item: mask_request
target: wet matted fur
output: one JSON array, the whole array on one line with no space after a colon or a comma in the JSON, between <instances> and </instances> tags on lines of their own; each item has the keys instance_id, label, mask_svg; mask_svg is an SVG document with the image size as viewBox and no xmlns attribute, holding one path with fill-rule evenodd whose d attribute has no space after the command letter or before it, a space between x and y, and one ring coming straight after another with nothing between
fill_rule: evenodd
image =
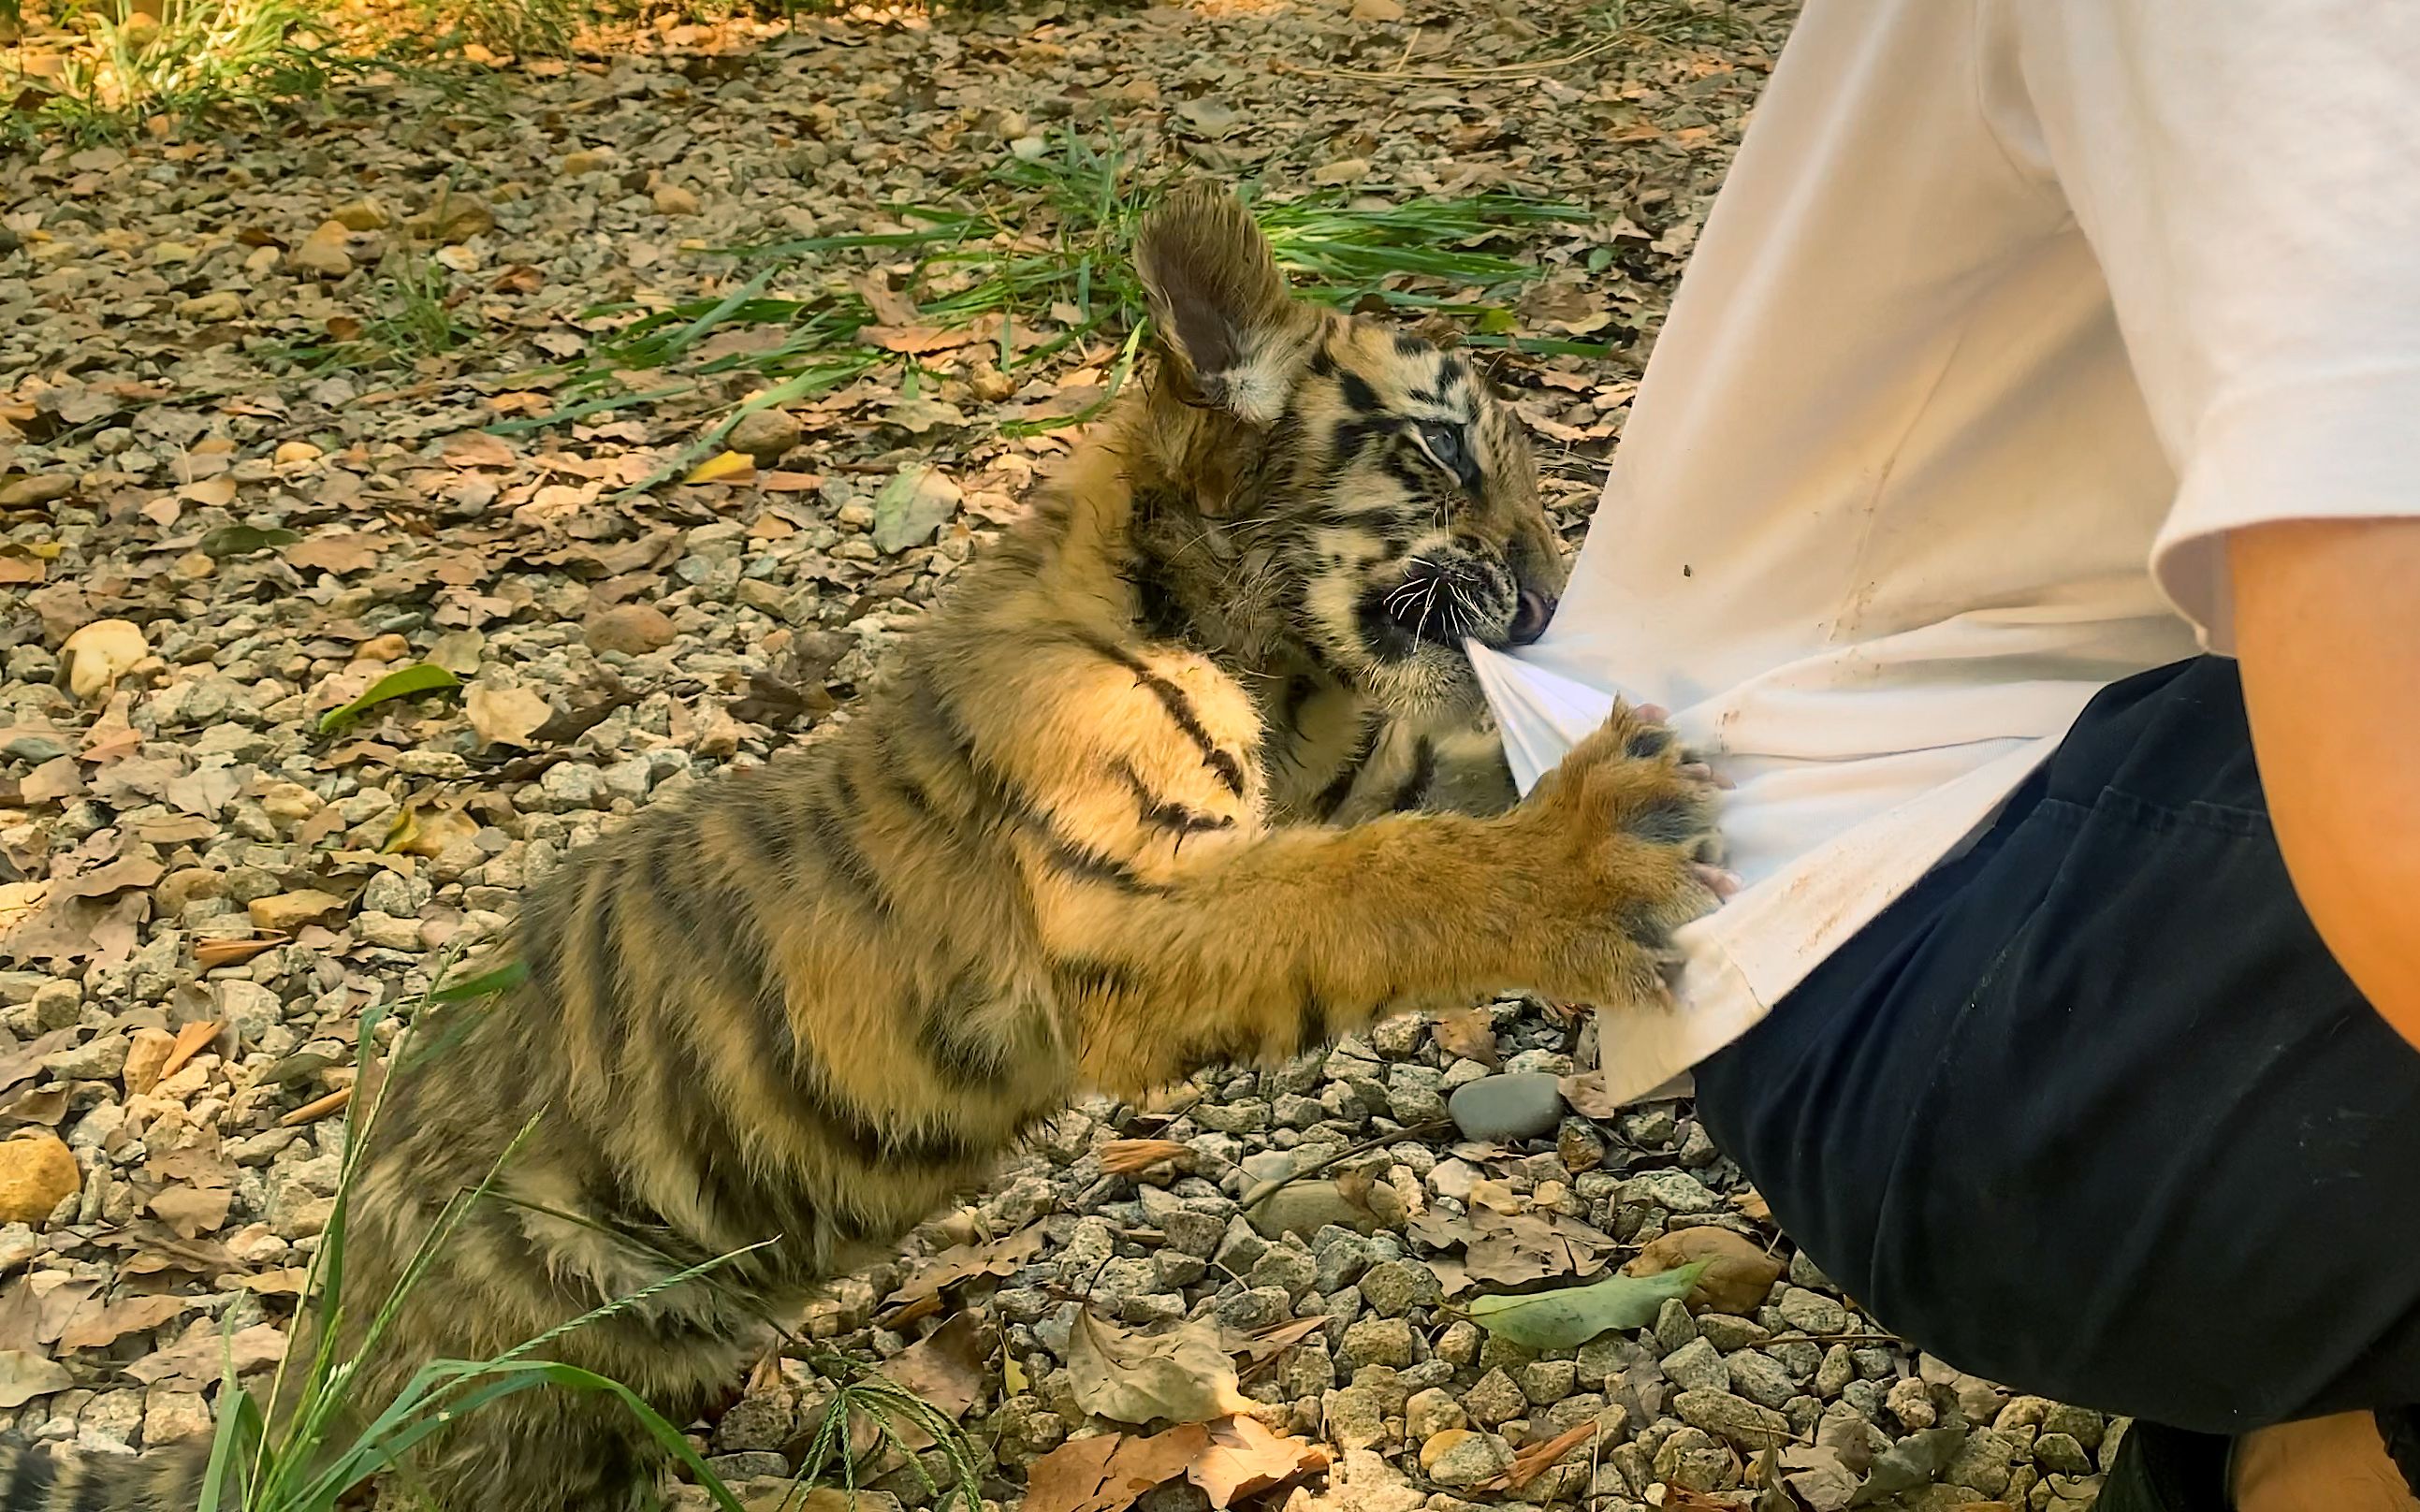
<instances>
[{"instance_id":1,"label":"wet matted fur","mask_svg":"<svg viewBox=\"0 0 2420 1512\"><path fill-rule=\"evenodd\" d=\"M1164 348L1157 371L1088 438L1064 472L916 633L850 721L807 748L646 810L532 888L514 945L528 979L496 1003L451 1011L459 1041L393 1077L352 1204L348 1291L380 1298L451 1196L475 1185L534 1115L536 1130L413 1292L378 1361L350 1389L373 1408L430 1356L484 1358L687 1265L776 1238L725 1269L562 1338L548 1352L626 1382L681 1423L735 1382L812 1282L868 1260L983 1178L1000 1151L1086 1088L1133 1095L1220 1061L1277 1061L1397 1010L1459 1005L1508 988L1609 1004L1650 1000L1665 935L1712 903L1694 864L1710 844L1711 799L1661 729L1623 711L1515 806L1460 642L1527 640L1544 623L1560 575L1524 436L1464 359L1404 332L1291 300L1260 233L1232 195L1194 185L1174 193L1143 228L1137 257ZM624 1512L655 1500L658 1459L617 1405L547 1389L468 1413L408 1468L443 1512ZM191 1458L155 1456L142 1471L31 1452L0 1464L0 1508L190 1507Z\"/></svg>"}]
</instances>

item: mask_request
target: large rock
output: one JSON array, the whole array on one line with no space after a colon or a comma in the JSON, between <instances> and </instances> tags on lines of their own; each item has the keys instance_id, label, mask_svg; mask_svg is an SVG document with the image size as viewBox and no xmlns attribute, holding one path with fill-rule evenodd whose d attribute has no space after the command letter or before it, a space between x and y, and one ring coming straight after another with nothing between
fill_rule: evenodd
<instances>
[{"instance_id":1,"label":"large rock","mask_svg":"<svg viewBox=\"0 0 2420 1512\"><path fill-rule=\"evenodd\" d=\"M671 619L659 609L647 605L624 605L609 610L589 622L583 636L591 650L637 656L652 652L671 643L678 634Z\"/></svg>"},{"instance_id":2,"label":"large rock","mask_svg":"<svg viewBox=\"0 0 2420 1512\"><path fill-rule=\"evenodd\" d=\"M71 1150L54 1134L44 1129L0 1142L0 1223L40 1224L62 1200L80 1190L83 1177Z\"/></svg>"},{"instance_id":3,"label":"large rock","mask_svg":"<svg viewBox=\"0 0 2420 1512\"><path fill-rule=\"evenodd\" d=\"M1708 1433L1726 1440L1750 1454L1791 1442L1794 1433L1784 1414L1729 1393L1707 1390L1686 1390L1677 1393L1671 1403L1673 1411L1685 1422Z\"/></svg>"},{"instance_id":4,"label":"large rock","mask_svg":"<svg viewBox=\"0 0 2420 1512\"><path fill-rule=\"evenodd\" d=\"M348 249L349 229L340 223L333 220L321 224L286 255L288 270L332 280L340 280L351 273L355 266Z\"/></svg>"},{"instance_id":5,"label":"large rock","mask_svg":"<svg viewBox=\"0 0 2420 1512\"><path fill-rule=\"evenodd\" d=\"M761 464L774 461L800 443L804 429L796 416L780 408L768 408L750 412L738 420L725 437L724 444L731 450L745 454Z\"/></svg>"},{"instance_id":6,"label":"large rock","mask_svg":"<svg viewBox=\"0 0 2420 1512\"><path fill-rule=\"evenodd\" d=\"M1451 1095L1447 1108L1463 1135L1472 1139L1497 1142L1518 1141L1542 1136L1558 1129L1566 1108L1557 1076L1543 1072L1493 1074L1466 1084Z\"/></svg>"}]
</instances>

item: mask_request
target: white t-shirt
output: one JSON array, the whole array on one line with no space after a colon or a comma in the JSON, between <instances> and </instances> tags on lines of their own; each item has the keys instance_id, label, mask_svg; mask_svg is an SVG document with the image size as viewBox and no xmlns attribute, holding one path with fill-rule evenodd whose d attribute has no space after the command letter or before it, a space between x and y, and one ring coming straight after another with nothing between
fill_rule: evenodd
<instances>
[{"instance_id":1,"label":"white t-shirt","mask_svg":"<svg viewBox=\"0 0 2420 1512\"><path fill-rule=\"evenodd\" d=\"M2274 518L2420 515L2420 5L2374 0L1808 0L1717 202L1642 385L1568 593L1544 640L1512 655L1475 653L1524 786L1595 723L1614 693L1659 703L1735 783L1723 823L1745 891L1688 931L1679 1013L1623 1009L1600 1016L1600 1056L1614 1096L1640 1094L1739 1035L1820 961L1981 826L2103 685L2229 641L2223 540L2229 529Z\"/></svg>"}]
</instances>

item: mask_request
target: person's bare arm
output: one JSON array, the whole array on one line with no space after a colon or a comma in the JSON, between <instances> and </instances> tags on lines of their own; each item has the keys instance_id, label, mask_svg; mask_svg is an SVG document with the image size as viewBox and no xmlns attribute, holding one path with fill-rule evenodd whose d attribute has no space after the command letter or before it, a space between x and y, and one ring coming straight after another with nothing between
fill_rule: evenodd
<instances>
[{"instance_id":1,"label":"person's bare arm","mask_svg":"<svg viewBox=\"0 0 2420 1512\"><path fill-rule=\"evenodd\" d=\"M2236 637L2255 750L2273 820L2296 891L2331 951L2377 1010L2407 1039L2420 1046L2420 518L2281 522L2244 529L2227 538Z\"/></svg>"}]
</instances>

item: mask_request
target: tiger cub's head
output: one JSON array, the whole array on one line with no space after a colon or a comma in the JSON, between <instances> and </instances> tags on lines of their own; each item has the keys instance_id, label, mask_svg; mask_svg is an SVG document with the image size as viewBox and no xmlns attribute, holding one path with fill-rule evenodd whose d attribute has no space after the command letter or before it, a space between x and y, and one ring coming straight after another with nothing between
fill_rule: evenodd
<instances>
[{"instance_id":1,"label":"tiger cub's head","mask_svg":"<svg viewBox=\"0 0 2420 1512\"><path fill-rule=\"evenodd\" d=\"M1254 568L1249 592L1284 621L1290 635L1348 684L1404 713L1477 700L1464 639L1497 646L1533 641L1544 628L1564 577L1557 542L1538 497L1529 444L1521 425L1466 358L1389 323L1341 314L1291 297L1264 238L1235 196L1212 185L1188 184L1173 192L1143 225L1136 258L1163 353L1161 389L1187 411L1185 470L1195 481L1191 503L1206 524L1230 532Z\"/></svg>"}]
</instances>

